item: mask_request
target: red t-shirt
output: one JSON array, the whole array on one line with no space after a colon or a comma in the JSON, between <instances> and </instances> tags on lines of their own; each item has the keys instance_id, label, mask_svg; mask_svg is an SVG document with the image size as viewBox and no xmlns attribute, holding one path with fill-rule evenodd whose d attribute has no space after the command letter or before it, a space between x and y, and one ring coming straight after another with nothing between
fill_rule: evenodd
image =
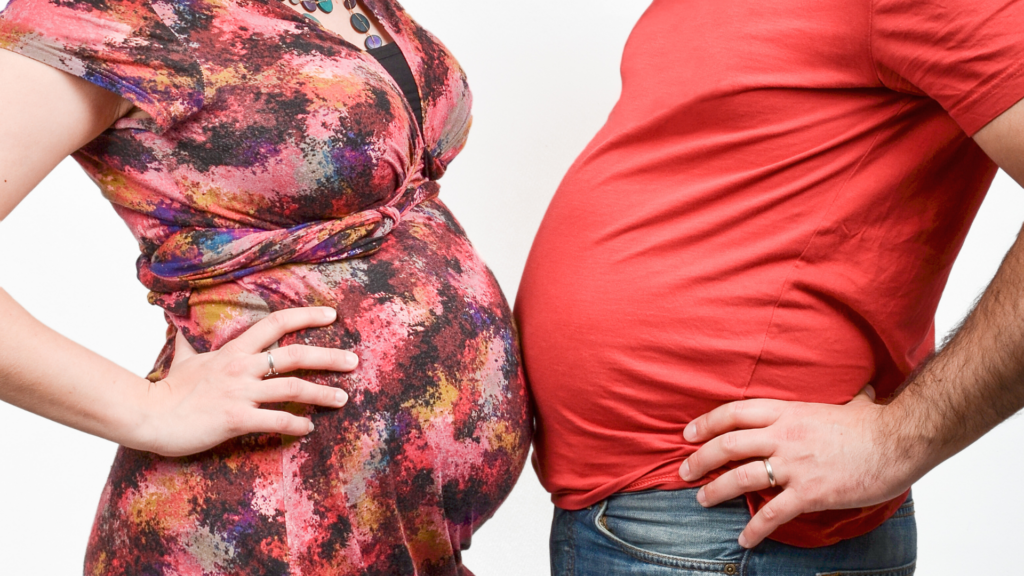
<instances>
[{"instance_id":1,"label":"red t-shirt","mask_svg":"<svg viewBox=\"0 0 1024 576\"><path fill-rule=\"evenodd\" d=\"M697 448L682 439L688 421L726 402L757 397L844 404L869 382L886 397L934 350L934 313L955 256L997 168L968 137L1024 96L1024 0L731 1L655 0L633 30L622 60L623 94L604 126L566 174L538 232L516 301L527 371L537 407L536 470L558 506L577 510L619 491L683 488L676 467ZM806 515L776 531L774 539L800 546L825 545L873 530L898 507L903 498L873 508ZM753 510L772 496L768 492L748 496Z\"/></svg>"}]
</instances>

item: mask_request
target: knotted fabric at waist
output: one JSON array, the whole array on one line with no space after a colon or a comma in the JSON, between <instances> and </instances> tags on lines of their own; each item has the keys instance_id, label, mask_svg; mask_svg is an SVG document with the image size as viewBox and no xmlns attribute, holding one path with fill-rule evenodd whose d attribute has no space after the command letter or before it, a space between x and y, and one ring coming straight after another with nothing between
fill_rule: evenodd
<instances>
[{"instance_id":1,"label":"knotted fabric at waist","mask_svg":"<svg viewBox=\"0 0 1024 576\"><path fill-rule=\"evenodd\" d=\"M290 263L319 263L337 261L371 254L380 248L385 237L399 224L406 213L417 205L438 195L439 186L432 180L417 186L409 186L384 205L351 214L342 218L304 223L293 227L271 230L235 228L184 228L174 234L151 254L144 254L137 260L138 278L150 290L149 301L176 315L188 315L188 301L193 289L208 287L238 279L260 271Z\"/></svg>"}]
</instances>

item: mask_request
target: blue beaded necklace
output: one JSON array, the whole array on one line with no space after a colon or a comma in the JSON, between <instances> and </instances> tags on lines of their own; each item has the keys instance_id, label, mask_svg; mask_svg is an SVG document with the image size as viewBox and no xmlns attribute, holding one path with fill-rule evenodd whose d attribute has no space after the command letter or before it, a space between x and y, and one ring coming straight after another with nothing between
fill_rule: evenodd
<instances>
[{"instance_id":1,"label":"blue beaded necklace","mask_svg":"<svg viewBox=\"0 0 1024 576\"><path fill-rule=\"evenodd\" d=\"M350 13L350 23L355 30L365 36L364 43L367 49L374 49L383 46L383 41L379 35L369 34L371 27L370 20L363 14L356 12L357 0L343 0L343 5ZM295 5L301 5L308 13L315 13L318 9L324 13L328 14L332 12L334 8L332 0L286 0ZM302 15L320 24L319 20L310 14Z\"/></svg>"}]
</instances>

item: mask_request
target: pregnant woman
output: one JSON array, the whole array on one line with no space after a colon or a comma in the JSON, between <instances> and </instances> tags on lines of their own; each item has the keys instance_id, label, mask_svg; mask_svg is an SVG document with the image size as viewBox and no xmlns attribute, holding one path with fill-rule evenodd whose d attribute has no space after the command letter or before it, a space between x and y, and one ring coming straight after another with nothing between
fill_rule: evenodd
<instances>
[{"instance_id":1,"label":"pregnant woman","mask_svg":"<svg viewBox=\"0 0 1024 576\"><path fill-rule=\"evenodd\" d=\"M510 312L496 282L438 196L438 180L465 142L470 122L470 95L463 72L447 50L391 0L281 2L275 0L12 0L0 17L0 214L4 217L69 152L80 163L139 241L138 276L168 320L168 340L147 381L50 332L0 290L0 399L121 444L98 509L84 566L88 575L274 575L467 574L459 552L510 491L524 463L531 436L531 419Z\"/></svg>"}]
</instances>

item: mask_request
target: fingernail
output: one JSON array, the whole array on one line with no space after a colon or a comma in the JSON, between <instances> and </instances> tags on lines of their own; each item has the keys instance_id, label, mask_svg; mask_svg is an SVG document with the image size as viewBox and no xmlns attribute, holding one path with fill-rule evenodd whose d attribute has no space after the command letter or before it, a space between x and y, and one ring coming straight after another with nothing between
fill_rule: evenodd
<instances>
[{"instance_id":1,"label":"fingernail","mask_svg":"<svg viewBox=\"0 0 1024 576\"><path fill-rule=\"evenodd\" d=\"M348 364L354 368L358 365L359 361L359 357L355 354L349 351L345 351L345 356L347 364Z\"/></svg>"},{"instance_id":2,"label":"fingernail","mask_svg":"<svg viewBox=\"0 0 1024 576\"><path fill-rule=\"evenodd\" d=\"M341 390L337 390L335 394L337 405L342 406L346 404L348 399L348 394Z\"/></svg>"},{"instance_id":3,"label":"fingernail","mask_svg":"<svg viewBox=\"0 0 1024 576\"><path fill-rule=\"evenodd\" d=\"M704 487L701 487L698 491L696 496L697 502L703 506L706 504L706 497Z\"/></svg>"},{"instance_id":4,"label":"fingernail","mask_svg":"<svg viewBox=\"0 0 1024 576\"><path fill-rule=\"evenodd\" d=\"M679 471L680 477L686 480L690 473L689 465L688 460L684 460L680 467Z\"/></svg>"},{"instance_id":5,"label":"fingernail","mask_svg":"<svg viewBox=\"0 0 1024 576\"><path fill-rule=\"evenodd\" d=\"M322 310L324 317L328 319L332 319L336 318L337 314L336 310L332 308L328 308L324 307Z\"/></svg>"},{"instance_id":6,"label":"fingernail","mask_svg":"<svg viewBox=\"0 0 1024 576\"><path fill-rule=\"evenodd\" d=\"M309 433L312 433L315 427L311 420L309 423Z\"/></svg>"},{"instance_id":7,"label":"fingernail","mask_svg":"<svg viewBox=\"0 0 1024 576\"><path fill-rule=\"evenodd\" d=\"M684 430L684 438L688 441L694 441L697 432L695 423L691 422L686 427Z\"/></svg>"},{"instance_id":8,"label":"fingernail","mask_svg":"<svg viewBox=\"0 0 1024 576\"><path fill-rule=\"evenodd\" d=\"M741 534L739 537L738 542L741 547L746 548L750 548L750 547L749 543L745 534Z\"/></svg>"}]
</instances>

